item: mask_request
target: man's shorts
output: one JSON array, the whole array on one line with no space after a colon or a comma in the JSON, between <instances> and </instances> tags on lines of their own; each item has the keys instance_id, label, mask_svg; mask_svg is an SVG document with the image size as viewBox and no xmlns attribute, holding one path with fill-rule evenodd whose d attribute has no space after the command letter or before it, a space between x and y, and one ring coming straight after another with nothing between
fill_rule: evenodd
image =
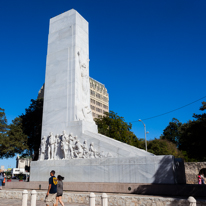
<instances>
[{"instance_id":1,"label":"man's shorts","mask_svg":"<svg viewBox=\"0 0 206 206\"><path fill-rule=\"evenodd\" d=\"M49 193L48 197L46 199L46 203L48 206L50 202L51 203L55 204L56 202L56 197L57 193L51 194Z\"/></svg>"}]
</instances>

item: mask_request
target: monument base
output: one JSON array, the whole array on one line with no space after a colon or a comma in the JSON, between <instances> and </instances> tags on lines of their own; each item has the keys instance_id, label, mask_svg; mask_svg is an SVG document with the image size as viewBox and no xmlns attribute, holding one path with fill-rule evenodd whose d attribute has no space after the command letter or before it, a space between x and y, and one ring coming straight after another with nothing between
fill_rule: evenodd
<instances>
[{"instance_id":1,"label":"monument base","mask_svg":"<svg viewBox=\"0 0 206 206\"><path fill-rule=\"evenodd\" d=\"M175 158L170 155L166 156L149 156L139 157L117 158L105 158L83 159L57 160L53 160L35 161L31 162L30 181L43 181L47 180L51 170L56 170L56 175L61 175L65 177L64 182L79 182L102 183L144 183L167 184L174 184L178 183L178 179L183 179L178 177L179 172L175 168Z\"/></svg>"}]
</instances>

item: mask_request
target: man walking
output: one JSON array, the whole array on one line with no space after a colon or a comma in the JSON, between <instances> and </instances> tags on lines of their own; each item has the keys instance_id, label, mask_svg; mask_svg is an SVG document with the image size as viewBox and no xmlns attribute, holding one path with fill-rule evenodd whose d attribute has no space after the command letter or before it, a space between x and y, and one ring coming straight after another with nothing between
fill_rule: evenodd
<instances>
[{"instance_id":1,"label":"man walking","mask_svg":"<svg viewBox=\"0 0 206 206\"><path fill-rule=\"evenodd\" d=\"M49 185L46 197L46 206L49 206L50 203L53 203L53 206L55 206L56 201L57 187L57 180L55 176L53 175L55 175L55 171L53 169L50 173L51 178L50 176L49 181Z\"/></svg>"}]
</instances>

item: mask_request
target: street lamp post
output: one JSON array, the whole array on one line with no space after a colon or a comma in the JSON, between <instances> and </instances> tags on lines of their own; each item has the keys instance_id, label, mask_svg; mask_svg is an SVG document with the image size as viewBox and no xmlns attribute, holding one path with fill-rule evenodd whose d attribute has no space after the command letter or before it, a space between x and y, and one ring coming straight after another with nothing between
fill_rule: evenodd
<instances>
[{"instance_id":1,"label":"street lamp post","mask_svg":"<svg viewBox=\"0 0 206 206\"><path fill-rule=\"evenodd\" d=\"M140 118L138 121L142 122L144 126L145 140L145 147L147 152L147 145L146 134L150 132L147 131L146 133L146 126L142 120Z\"/></svg>"}]
</instances>

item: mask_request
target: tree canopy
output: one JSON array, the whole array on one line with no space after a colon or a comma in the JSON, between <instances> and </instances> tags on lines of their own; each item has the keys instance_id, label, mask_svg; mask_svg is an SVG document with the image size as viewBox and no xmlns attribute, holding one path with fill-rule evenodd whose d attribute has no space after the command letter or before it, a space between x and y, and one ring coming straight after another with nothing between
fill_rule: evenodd
<instances>
[{"instance_id":1,"label":"tree canopy","mask_svg":"<svg viewBox=\"0 0 206 206\"><path fill-rule=\"evenodd\" d=\"M18 117L11 121L13 122L8 126L8 129L6 137L4 143L4 150L6 151L2 152L6 155L4 155L6 158L15 156L16 153L20 154L24 152L24 151L28 149L27 140L27 136L23 133L22 124L22 119L19 117Z\"/></svg>"},{"instance_id":2,"label":"tree canopy","mask_svg":"<svg viewBox=\"0 0 206 206\"><path fill-rule=\"evenodd\" d=\"M175 120L175 122L171 121L164 131L162 137L161 135L161 139L165 139L174 142L177 146L179 150L181 150L184 155L185 159L188 161L206 161L205 149L206 141L206 113L201 113L203 114L193 114L194 120L190 120L186 123L182 124L177 119L173 119ZM200 111L205 111L206 109L206 102L202 102L202 106L200 107Z\"/></svg>"},{"instance_id":3,"label":"tree canopy","mask_svg":"<svg viewBox=\"0 0 206 206\"><path fill-rule=\"evenodd\" d=\"M0 158L3 158L5 154L5 142L7 141L5 141L7 136L6 133L8 128L6 116L4 110L5 109L0 108Z\"/></svg>"},{"instance_id":4,"label":"tree canopy","mask_svg":"<svg viewBox=\"0 0 206 206\"><path fill-rule=\"evenodd\" d=\"M155 140L148 141L148 152L150 152L156 155L172 155L176 157L177 158L184 158L184 156L182 152L177 149L176 145L172 142L165 139L153 139Z\"/></svg>"},{"instance_id":5,"label":"tree canopy","mask_svg":"<svg viewBox=\"0 0 206 206\"><path fill-rule=\"evenodd\" d=\"M18 117L14 119L10 125L7 125L6 114L5 116L4 110L0 108L0 158L5 158L14 157L16 153L22 153L25 149L29 148L27 146L27 138L25 134L23 134L22 125L21 119Z\"/></svg>"},{"instance_id":6,"label":"tree canopy","mask_svg":"<svg viewBox=\"0 0 206 206\"><path fill-rule=\"evenodd\" d=\"M4 110L5 109L0 108L0 137L4 135L2 134L5 134L7 130L7 121L6 116Z\"/></svg>"},{"instance_id":7,"label":"tree canopy","mask_svg":"<svg viewBox=\"0 0 206 206\"><path fill-rule=\"evenodd\" d=\"M28 140L27 142L28 148L28 155L32 156L34 154L33 159L36 160L38 159L38 156L41 139L41 130L42 124L43 104L43 99L39 99L35 100L32 99L29 108L25 109L25 114L23 114L19 117L21 118L22 122L23 133L27 136Z\"/></svg>"},{"instance_id":8,"label":"tree canopy","mask_svg":"<svg viewBox=\"0 0 206 206\"><path fill-rule=\"evenodd\" d=\"M33 156L34 161L38 158L38 154L41 138L42 115L43 111L43 99L38 99L36 100L31 100L31 102L30 106L26 109L25 110L25 114L20 115L20 116L15 118L10 125L7 125L7 122L5 114L3 109L0 108L0 158L7 158L15 156L15 154L23 154L31 156Z\"/></svg>"},{"instance_id":9,"label":"tree canopy","mask_svg":"<svg viewBox=\"0 0 206 206\"><path fill-rule=\"evenodd\" d=\"M182 125L182 123L180 123L178 119L174 118L173 117L172 122L169 122L169 124L163 131L163 135L161 135L160 139L163 139L168 140L173 143L178 147L179 146L180 130L180 129Z\"/></svg>"},{"instance_id":10,"label":"tree canopy","mask_svg":"<svg viewBox=\"0 0 206 206\"><path fill-rule=\"evenodd\" d=\"M139 148L144 149L145 149L145 141L142 139L137 138L135 134L131 131L132 127L132 124L130 123L125 122L124 118L117 115L118 114L112 111L111 111L108 113L106 113L106 115L98 119L95 119L95 121L98 126L98 132L109 137L120 141ZM173 155L176 157L183 157L183 154L179 151L174 143L170 141L166 140L155 139L155 140L148 141L148 152L150 152L156 155Z\"/></svg>"},{"instance_id":11,"label":"tree canopy","mask_svg":"<svg viewBox=\"0 0 206 206\"><path fill-rule=\"evenodd\" d=\"M134 146L138 147L142 147L142 143L131 130L132 128L132 124L130 123L125 122L124 118L117 115L117 113L110 111L109 113L105 113L105 116L101 117L102 118L95 119L95 121L98 127L98 131L99 133L109 137L128 144Z\"/></svg>"}]
</instances>

